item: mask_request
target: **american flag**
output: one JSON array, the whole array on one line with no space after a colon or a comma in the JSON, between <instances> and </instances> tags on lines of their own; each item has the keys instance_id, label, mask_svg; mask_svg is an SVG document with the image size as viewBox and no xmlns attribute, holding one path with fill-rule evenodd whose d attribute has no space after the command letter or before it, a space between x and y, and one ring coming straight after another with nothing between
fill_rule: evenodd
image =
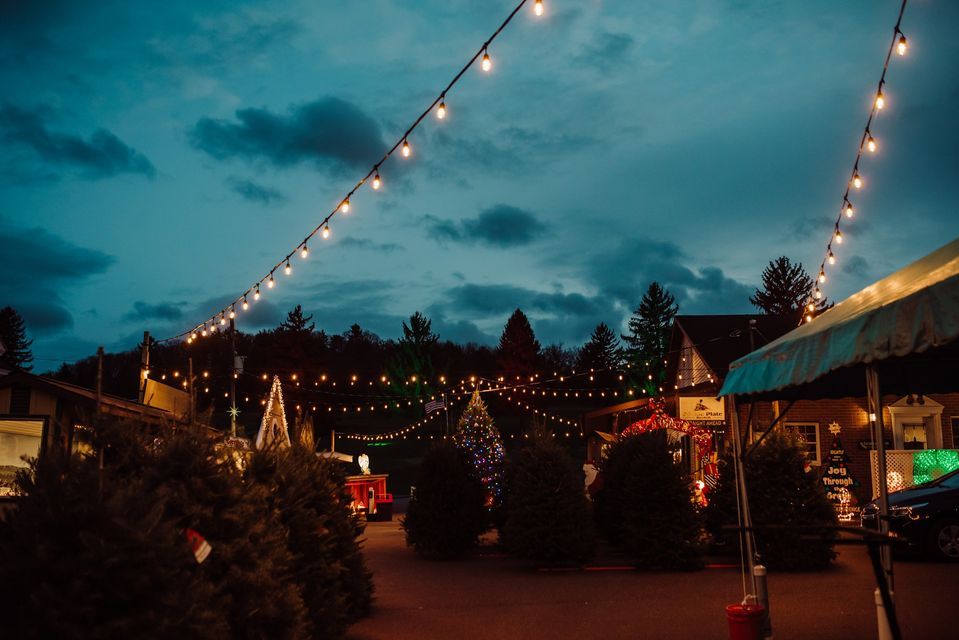
<instances>
[{"instance_id":1,"label":"american flag","mask_svg":"<svg viewBox=\"0 0 959 640\"><path fill-rule=\"evenodd\" d=\"M445 404L444 400L440 399L441 400L436 400L426 403L425 410L427 415L437 410L441 409L445 409Z\"/></svg>"}]
</instances>

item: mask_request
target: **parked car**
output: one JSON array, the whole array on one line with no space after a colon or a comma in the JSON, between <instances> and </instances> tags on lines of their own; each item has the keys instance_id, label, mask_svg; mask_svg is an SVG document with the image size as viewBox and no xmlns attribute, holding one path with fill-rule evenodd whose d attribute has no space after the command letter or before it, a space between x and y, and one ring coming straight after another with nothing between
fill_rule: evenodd
<instances>
[{"instance_id":1,"label":"parked car","mask_svg":"<svg viewBox=\"0 0 959 640\"><path fill-rule=\"evenodd\" d=\"M959 562L959 469L929 482L889 494L890 531L901 537L911 547L948 561ZM863 508L861 516L863 528L878 529L878 499L870 502Z\"/></svg>"}]
</instances>

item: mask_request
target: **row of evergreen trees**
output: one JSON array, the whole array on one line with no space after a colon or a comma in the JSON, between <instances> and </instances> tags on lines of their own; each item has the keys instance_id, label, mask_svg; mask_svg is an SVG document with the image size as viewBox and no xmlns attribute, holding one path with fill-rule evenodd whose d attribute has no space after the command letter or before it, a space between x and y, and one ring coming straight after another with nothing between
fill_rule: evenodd
<instances>
[{"instance_id":1,"label":"row of evergreen trees","mask_svg":"<svg viewBox=\"0 0 959 640\"><path fill-rule=\"evenodd\" d=\"M338 470L305 449L255 452L242 470L233 451L220 448L208 437L185 433L151 433L139 424L101 425L91 446L94 453L63 456L53 451L18 475L18 507L0 521L0 614L10 638L339 638L348 624L369 612L373 586L360 549L361 528L349 510L350 499Z\"/></svg>"},{"instance_id":2,"label":"row of evergreen trees","mask_svg":"<svg viewBox=\"0 0 959 640\"><path fill-rule=\"evenodd\" d=\"M582 471L548 433L539 431L505 463L495 449L495 431L478 394L464 414L452 443L441 442L430 449L422 461L404 525L408 545L427 558L454 558L468 553L491 526L498 526L501 544L511 554L543 565L578 564L593 558L596 548L596 532L637 566L687 570L701 568L710 540L720 549L734 547L736 518L732 460L727 455L722 465L722 479L705 511L694 503L690 478L676 462L665 430L621 437L602 464L602 486L591 505L584 492ZM806 471L801 447L783 434L772 434L748 457L745 467L761 560L773 569L806 569L826 567L833 559L835 514L815 474ZM505 476L505 490L492 500L490 477Z\"/></svg>"}]
</instances>

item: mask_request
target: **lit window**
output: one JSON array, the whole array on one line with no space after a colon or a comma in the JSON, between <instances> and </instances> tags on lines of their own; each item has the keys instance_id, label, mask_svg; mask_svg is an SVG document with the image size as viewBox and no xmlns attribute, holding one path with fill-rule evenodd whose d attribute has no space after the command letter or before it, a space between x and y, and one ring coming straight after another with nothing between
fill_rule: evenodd
<instances>
[{"instance_id":1,"label":"lit window","mask_svg":"<svg viewBox=\"0 0 959 640\"><path fill-rule=\"evenodd\" d=\"M819 428L818 423L786 423L784 426L787 432L791 433L796 437L808 460L813 464L820 464L820 451L818 434Z\"/></svg>"}]
</instances>

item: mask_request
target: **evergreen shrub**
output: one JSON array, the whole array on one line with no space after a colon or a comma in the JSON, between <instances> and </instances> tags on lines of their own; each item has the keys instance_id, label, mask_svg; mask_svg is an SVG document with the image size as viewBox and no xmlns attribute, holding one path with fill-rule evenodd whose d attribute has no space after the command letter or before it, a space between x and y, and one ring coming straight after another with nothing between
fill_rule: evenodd
<instances>
[{"instance_id":1,"label":"evergreen shrub","mask_svg":"<svg viewBox=\"0 0 959 640\"><path fill-rule=\"evenodd\" d=\"M590 505L584 491L583 473L575 464L567 451L550 439L537 437L530 445L521 449L507 467L508 496L505 507L506 516L500 539L507 551L513 555L549 565L584 562L593 556L595 539Z\"/></svg>"},{"instance_id":2,"label":"evergreen shrub","mask_svg":"<svg viewBox=\"0 0 959 640\"><path fill-rule=\"evenodd\" d=\"M835 533L818 527L834 527L837 523L834 508L828 499L815 471L806 471L803 451L789 435L773 430L747 458L744 465L751 514L756 531L756 542L761 562L769 568L787 570L804 570L826 568L835 558L834 545ZM722 529L737 525L734 469L731 453L721 460L719 484L712 495L706 511L706 525L714 539L732 545L738 544L736 534Z\"/></svg>"},{"instance_id":3,"label":"evergreen shrub","mask_svg":"<svg viewBox=\"0 0 959 640\"><path fill-rule=\"evenodd\" d=\"M440 442L431 447L423 457L415 477L415 490L412 495L402 525L405 531L407 545L425 557L433 559L448 559L462 556L477 546L480 535L486 530L488 514L485 505L487 493L481 481L472 474L472 469L459 449L447 442Z\"/></svg>"},{"instance_id":4,"label":"evergreen shrub","mask_svg":"<svg viewBox=\"0 0 959 640\"><path fill-rule=\"evenodd\" d=\"M601 531L609 542L630 556L637 566L689 570L703 567L699 547L701 529L700 517L692 501L689 476L674 462L664 430L625 437L612 447L603 468L604 486L596 498L597 518Z\"/></svg>"}]
</instances>

